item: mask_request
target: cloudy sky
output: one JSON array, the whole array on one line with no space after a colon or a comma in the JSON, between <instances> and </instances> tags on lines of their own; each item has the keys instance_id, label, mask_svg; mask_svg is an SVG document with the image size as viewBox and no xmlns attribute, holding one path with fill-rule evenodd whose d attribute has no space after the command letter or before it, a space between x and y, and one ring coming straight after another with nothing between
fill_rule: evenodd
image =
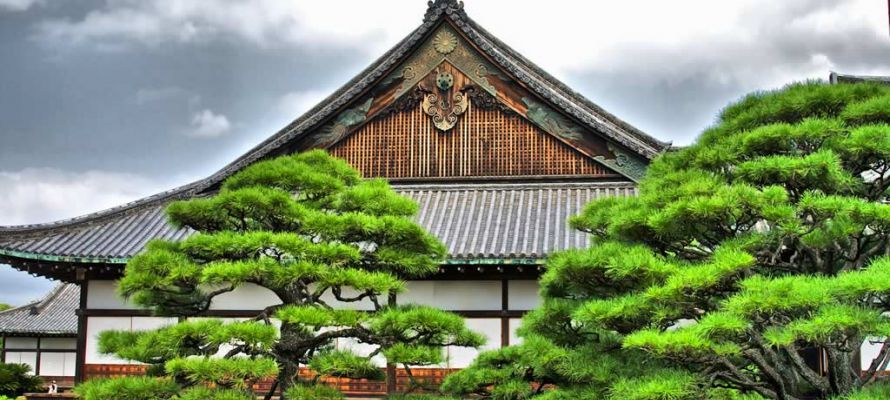
<instances>
[{"instance_id":1,"label":"cloudy sky","mask_svg":"<svg viewBox=\"0 0 890 400\"><path fill-rule=\"evenodd\" d=\"M357 0L0 0L0 225L48 222L106 208L206 176L280 128L355 74L418 25L427 6L424 0L375 1ZM471 17L526 56L608 110L654 136L680 145L690 143L725 104L751 91L774 88L791 81L826 78L830 70L862 74L890 74L890 37L885 0L679 0L673 1L467 0L465 7ZM54 283L0 266L0 302L21 304L38 297Z\"/></svg>"}]
</instances>

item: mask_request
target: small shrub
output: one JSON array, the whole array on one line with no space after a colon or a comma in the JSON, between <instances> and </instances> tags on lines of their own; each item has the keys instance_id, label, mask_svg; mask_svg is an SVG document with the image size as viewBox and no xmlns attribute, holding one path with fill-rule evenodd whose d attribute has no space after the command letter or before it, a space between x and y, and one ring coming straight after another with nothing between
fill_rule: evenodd
<instances>
[{"instance_id":1,"label":"small shrub","mask_svg":"<svg viewBox=\"0 0 890 400\"><path fill-rule=\"evenodd\" d=\"M16 397L28 392L32 392L39 391L42 386L42 382L39 377L30 375L30 367L24 364L0 364L0 396Z\"/></svg>"}]
</instances>

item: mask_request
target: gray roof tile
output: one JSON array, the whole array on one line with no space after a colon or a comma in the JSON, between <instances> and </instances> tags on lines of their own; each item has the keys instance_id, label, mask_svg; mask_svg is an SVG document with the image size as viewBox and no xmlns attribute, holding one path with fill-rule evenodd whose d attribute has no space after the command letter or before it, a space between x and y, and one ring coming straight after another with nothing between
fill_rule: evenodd
<instances>
[{"instance_id":1,"label":"gray roof tile","mask_svg":"<svg viewBox=\"0 0 890 400\"><path fill-rule=\"evenodd\" d=\"M44 299L23 306L0 312L0 335L20 336L22 335L37 334L45 336L75 336L77 332L77 320L76 311L79 305L80 293L80 287L74 284L59 284Z\"/></svg>"},{"instance_id":2,"label":"gray roof tile","mask_svg":"<svg viewBox=\"0 0 890 400\"><path fill-rule=\"evenodd\" d=\"M634 183L557 182L553 183L429 184L393 185L397 191L419 203L419 212L415 220L445 243L451 260L527 258L541 258L550 252L586 245L586 234L568 228L567 219L579 213L588 202L596 198L636 195ZM31 232L27 235L0 233L0 250L93 259L126 259L140 252L149 241L155 239L180 240L194 233L191 229L172 227L165 218L163 203L96 221L85 221L60 228Z\"/></svg>"}]
</instances>

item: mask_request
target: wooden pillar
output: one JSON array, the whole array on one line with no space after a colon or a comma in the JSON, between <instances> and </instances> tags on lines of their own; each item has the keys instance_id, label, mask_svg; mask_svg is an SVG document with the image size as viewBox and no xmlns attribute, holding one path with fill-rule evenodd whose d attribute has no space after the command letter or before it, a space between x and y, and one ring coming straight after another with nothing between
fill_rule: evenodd
<instances>
[{"instance_id":1,"label":"wooden pillar","mask_svg":"<svg viewBox=\"0 0 890 400\"><path fill-rule=\"evenodd\" d=\"M41 337L37 336L36 351L36 360L35 364L34 373L35 376L39 376L41 375L40 371L41 357Z\"/></svg>"},{"instance_id":2,"label":"wooden pillar","mask_svg":"<svg viewBox=\"0 0 890 400\"><path fill-rule=\"evenodd\" d=\"M501 309L502 313L501 322L501 347L506 347L510 345L510 341L509 314L509 283L508 279L502 279L501 285L502 295L502 304Z\"/></svg>"},{"instance_id":3,"label":"wooden pillar","mask_svg":"<svg viewBox=\"0 0 890 400\"><path fill-rule=\"evenodd\" d=\"M388 362L386 366L386 393L389 395L395 394L397 387L396 365ZM391 291L388 297L388 306L393 307L397 307L397 302L396 293Z\"/></svg>"},{"instance_id":4,"label":"wooden pillar","mask_svg":"<svg viewBox=\"0 0 890 400\"><path fill-rule=\"evenodd\" d=\"M80 291L79 307L77 311L77 323L78 327L77 332L76 358L75 373L75 385L83 382L84 376L86 349L87 333L87 318L86 314L88 291L88 282L85 278L85 270L81 268L77 270L78 283Z\"/></svg>"}]
</instances>

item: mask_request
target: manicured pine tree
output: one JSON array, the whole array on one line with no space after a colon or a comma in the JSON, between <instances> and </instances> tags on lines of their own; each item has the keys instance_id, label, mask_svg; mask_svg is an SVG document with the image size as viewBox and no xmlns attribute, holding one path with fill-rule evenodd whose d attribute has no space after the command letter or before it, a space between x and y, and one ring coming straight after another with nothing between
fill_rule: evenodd
<instances>
[{"instance_id":1,"label":"manicured pine tree","mask_svg":"<svg viewBox=\"0 0 890 400\"><path fill-rule=\"evenodd\" d=\"M435 273L446 252L443 245L410 218L419 210L414 202L395 193L383 179L364 180L350 165L319 150L255 163L226 180L216 195L175 202L166 209L172 224L199 232L180 242L155 241L128 263L119 285L119 293L162 316L195 317L209 310L215 298L250 283L271 291L280 300L248 320L228 323L216 319L194 318L150 332L104 332L100 338L101 351L149 364L149 374L169 377L161 380L138 378L89 382L78 390L89 400L106 398L103 393L152 393L152 398L211 399L253 399L252 385L260 380L273 378L286 399L340 398L340 394L318 382L320 377L382 378L381 371L371 358L377 357L410 370L410 366L442 363L444 346L480 346L484 337L467 329L461 317L428 306L391 304L391 297L405 289L405 280ZM354 341L374 348L368 355L334 347L337 339ZM309 367L318 377L302 379L299 374L301 367Z\"/></svg>"},{"instance_id":2,"label":"manicured pine tree","mask_svg":"<svg viewBox=\"0 0 890 400\"><path fill-rule=\"evenodd\" d=\"M520 346L482 355L472 367L447 379L446 390L502 399L691 399L737 397L780 399L828 398L885 399L890 388L874 385L890 362L890 256L890 205L885 204L890 178L890 86L810 82L790 85L782 90L752 94L723 110L717 122L691 146L667 153L652 163L636 197L601 199L590 204L570 224L592 236L591 247L552 255L540 283L544 304L525 318L521 333L526 341ZM875 361L858 366L859 348L868 341L880 347Z\"/></svg>"}]
</instances>

